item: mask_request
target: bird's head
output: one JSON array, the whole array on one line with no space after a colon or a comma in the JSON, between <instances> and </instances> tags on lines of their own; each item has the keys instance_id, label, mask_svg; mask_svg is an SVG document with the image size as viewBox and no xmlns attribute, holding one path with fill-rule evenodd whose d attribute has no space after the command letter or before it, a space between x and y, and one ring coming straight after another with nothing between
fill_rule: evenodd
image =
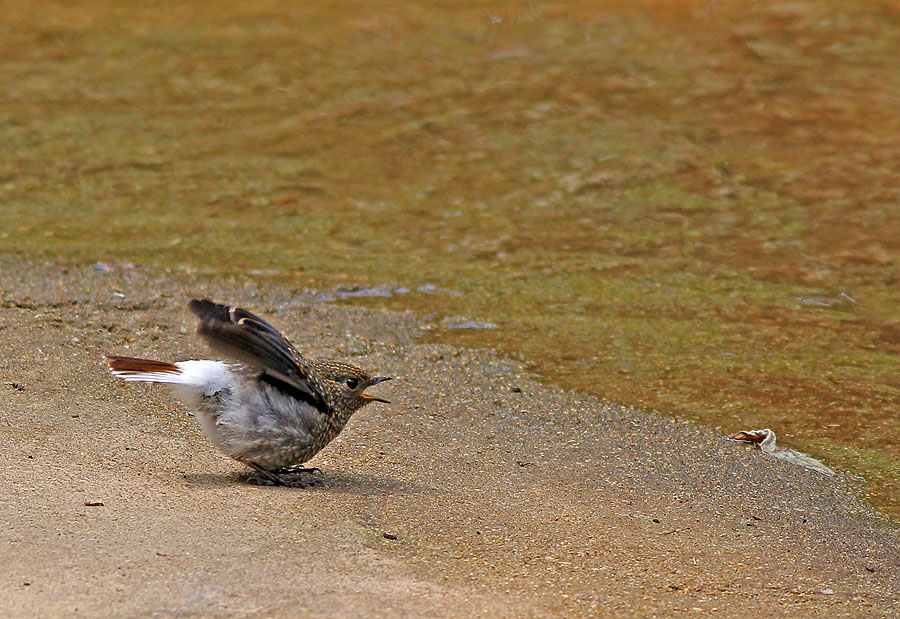
<instances>
[{"instance_id":1,"label":"bird's head","mask_svg":"<svg viewBox=\"0 0 900 619\"><path fill-rule=\"evenodd\" d=\"M315 370L318 381L325 395L326 402L331 410L339 410L349 414L372 402L390 403L386 400L364 392L367 388L390 379L390 377L372 377L357 366L345 363L322 360L315 360L311 362Z\"/></svg>"}]
</instances>

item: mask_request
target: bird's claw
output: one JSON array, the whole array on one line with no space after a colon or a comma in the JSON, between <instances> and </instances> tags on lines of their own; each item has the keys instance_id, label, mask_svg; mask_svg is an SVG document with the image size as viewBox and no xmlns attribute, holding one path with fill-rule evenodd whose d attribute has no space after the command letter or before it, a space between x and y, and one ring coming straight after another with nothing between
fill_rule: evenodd
<instances>
[{"instance_id":1,"label":"bird's claw","mask_svg":"<svg viewBox=\"0 0 900 619\"><path fill-rule=\"evenodd\" d=\"M301 488L312 486L321 481L317 479L307 480L298 480L286 479L281 476L285 471L292 473L296 473L321 471L316 468L286 467L275 470L269 470L251 462L242 461L247 465L258 473L250 477L250 483L258 485L268 485Z\"/></svg>"},{"instance_id":2,"label":"bird's claw","mask_svg":"<svg viewBox=\"0 0 900 619\"><path fill-rule=\"evenodd\" d=\"M286 487L297 488L305 488L314 486L320 484L319 480L315 479L302 481L303 480L290 480L282 479L281 485Z\"/></svg>"},{"instance_id":3,"label":"bird's claw","mask_svg":"<svg viewBox=\"0 0 900 619\"><path fill-rule=\"evenodd\" d=\"M296 488L304 488L314 486L320 483L319 479L304 480L286 479L277 475L265 476L257 474L251 474L248 479L249 484L264 486L278 486Z\"/></svg>"},{"instance_id":4,"label":"bird's claw","mask_svg":"<svg viewBox=\"0 0 900 619\"><path fill-rule=\"evenodd\" d=\"M308 468L304 467L293 466L291 467L282 467L271 472L277 475L290 475L307 473L308 474L320 474L323 472L317 467Z\"/></svg>"}]
</instances>

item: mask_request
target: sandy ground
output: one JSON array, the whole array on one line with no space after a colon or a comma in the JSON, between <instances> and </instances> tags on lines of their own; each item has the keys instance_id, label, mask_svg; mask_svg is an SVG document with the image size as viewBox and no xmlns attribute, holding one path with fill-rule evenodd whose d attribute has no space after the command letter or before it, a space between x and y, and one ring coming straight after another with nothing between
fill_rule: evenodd
<instances>
[{"instance_id":1,"label":"sandy ground","mask_svg":"<svg viewBox=\"0 0 900 619\"><path fill-rule=\"evenodd\" d=\"M846 482L773 460L694 426L621 408L540 384L495 354L422 344L416 336L425 325L412 316L309 303L302 293L260 288L252 282L213 282L199 274L155 274L136 269L67 268L6 258L0 261L0 399L3 428L2 505L4 568L0 577L0 611L7 616L58 615L474 616L616 615L621 616L900 616L900 557L897 530L860 502ZM243 467L220 455L204 440L193 419L160 387L121 384L106 373L102 355L108 352L172 360L207 355L184 304L196 294L243 304L273 320L309 355L342 358L398 378L377 391L394 403L367 407L312 464L322 468L324 483L308 490L252 486Z\"/></svg>"}]
</instances>

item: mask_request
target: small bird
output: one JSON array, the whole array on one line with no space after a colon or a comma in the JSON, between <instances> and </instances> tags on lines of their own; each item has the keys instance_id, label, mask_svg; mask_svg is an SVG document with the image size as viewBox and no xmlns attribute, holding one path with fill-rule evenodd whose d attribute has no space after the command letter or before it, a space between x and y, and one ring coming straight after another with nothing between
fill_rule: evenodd
<instances>
[{"instance_id":1,"label":"small bird","mask_svg":"<svg viewBox=\"0 0 900 619\"><path fill-rule=\"evenodd\" d=\"M161 383L169 387L174 396L194 410L203 433L222 452L257 471L268 484L301 487L314 483L284 479L286 474L319 472L315 469L296 466L309 460L339 434L355 411L372 402L390 402L365 393L366 389L391 377L373 377L354 365L329 360L307 359L272 325L245 309L194 299L188 306L200 319L198 332L214 350L234 361L191 360L172 363L120 356L107 355L110 371L124 381Z\"/></svg>"}]
</instances>

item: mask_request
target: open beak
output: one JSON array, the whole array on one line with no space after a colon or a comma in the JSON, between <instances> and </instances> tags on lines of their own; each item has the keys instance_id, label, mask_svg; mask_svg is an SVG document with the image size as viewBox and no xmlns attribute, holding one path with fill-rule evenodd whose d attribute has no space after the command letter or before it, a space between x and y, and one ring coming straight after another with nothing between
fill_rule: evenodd
<instances>
[{"instance_id":1,"label":"open beak","mask_svg":"<svg viewBox=\"0 0 900 619\"><path fill-rule=\"evenodd\" d=\"M368 401L374 402L391 403L388 400L376 397L366 393L362 393L360 397ZM389 380L391 380L391 377L376 377L371 380L370 386Z\"/></svg>"}]
</instances>

